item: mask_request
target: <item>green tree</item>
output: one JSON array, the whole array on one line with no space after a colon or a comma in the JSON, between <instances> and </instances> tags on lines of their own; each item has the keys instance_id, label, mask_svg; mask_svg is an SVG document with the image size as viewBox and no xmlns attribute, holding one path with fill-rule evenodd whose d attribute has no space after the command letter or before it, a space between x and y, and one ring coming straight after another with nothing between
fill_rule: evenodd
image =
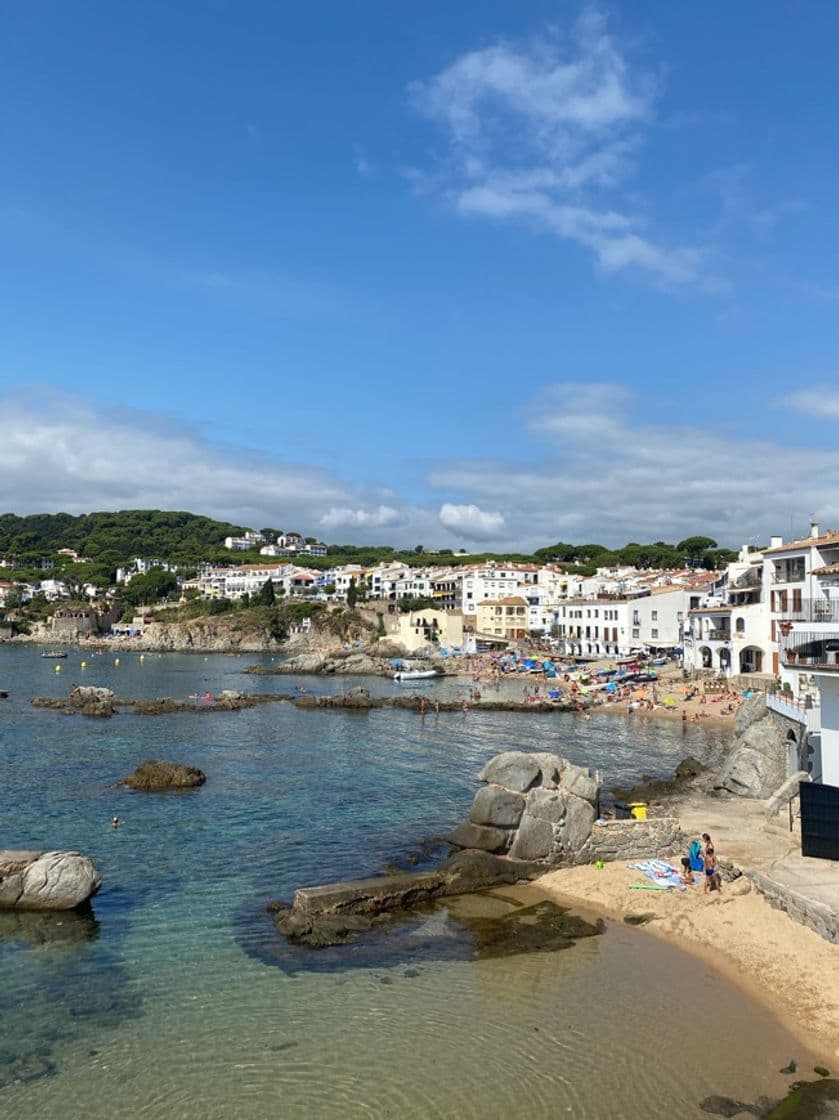
<instances>
[{"instance_id":1,"label":"green tree","mask_svg":"<svg viewBox=\"0 0 839 1120\"><path fill-rule=\"evenodd\" d=\"M682 552L692 559L697 559L706 551L717 548L717 542L710 537L697 535L689 537L679 542L676 547L678 551Z\"/></svg>"},{"instance_id":2,"label":"green tree","mask_svg":"<svg viewBox=\"0 0 839 1120\"><path fill-rule=\"evenodd\" d=\"M355 577L351 577L346 596L347 605L352 609L355 607L358 600L358 589L356 585Z\"/></svg>"},{"instance_id":3,"label":"green tree","mask_svg":"<svg viewBox=\"0 0 839 1120\"><path fill-rule=\"evenodd\" d=\"M149 572L134 576L126 586L122 594L123 601L130 606L137 606L143 604L155 604L179 588L175 574L159 568L152 568Z\"/></svg>"},{"instance_id":4,"label":"green tree","mask_svg":"<svg viewBox=\"0 0 839 1120\"><path fill-rule=\"evenodd\" d=\"M275 589L272 581L269 577L265 582L262 587L255 600L256 604L260 606L273 606L276 600Z\"/></svg>"}]
</instances>

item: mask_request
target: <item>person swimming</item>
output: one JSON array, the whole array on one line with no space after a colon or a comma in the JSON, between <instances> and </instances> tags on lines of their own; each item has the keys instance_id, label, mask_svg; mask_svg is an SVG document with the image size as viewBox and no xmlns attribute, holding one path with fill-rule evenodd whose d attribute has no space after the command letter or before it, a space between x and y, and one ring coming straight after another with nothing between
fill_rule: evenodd
<instances>
[{"instance_id":1,"label":"person swimming","mask_svg":"<svg viewBox=\"0 0 839 1120\"><path fill-rule=\"evenodd\" d=\"M120 821L119 817L115 815L112 818L111 822L111 826L115 829L120 827Z\"/></svg>"}]
</instances>

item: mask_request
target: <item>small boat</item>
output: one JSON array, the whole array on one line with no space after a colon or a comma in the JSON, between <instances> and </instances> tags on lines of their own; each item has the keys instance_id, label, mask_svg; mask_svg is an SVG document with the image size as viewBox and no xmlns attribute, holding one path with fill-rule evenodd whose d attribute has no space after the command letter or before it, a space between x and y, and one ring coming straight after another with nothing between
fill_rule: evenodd
<instances>
[{"instance_id":1,"label":"small boat","mask_svg":"<svg viewBox=\"0 0 839 1120\"><path fill-rule=\"evenodd\" d=\"M429 670L404 670L396 672L393 676L393 681L408 681L434 678L439 675L435 669Z\"/></svg>"},{"instance_id":2,"label":"small boat","mask_svg":"<svg viewBox=\"0 0 839 1120\"><path fill-rule=\"evenodd\" d=\"M68 656L65 651L55 650L50 650L42 652L41 656L42 658L55 659L62 659Z\"/></svg>"}]
</instances>

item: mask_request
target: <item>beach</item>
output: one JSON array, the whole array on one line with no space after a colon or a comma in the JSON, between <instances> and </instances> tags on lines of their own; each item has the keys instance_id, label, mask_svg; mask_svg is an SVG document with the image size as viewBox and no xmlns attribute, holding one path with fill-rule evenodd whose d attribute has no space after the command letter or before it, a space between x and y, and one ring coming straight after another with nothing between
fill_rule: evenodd
<instances>
[{"instance_id":1,"label":"beach","mask_svg":"<svg viewBox=\"0 0 839 1120\"><path fill-rule=\"evenodd\" d=\"M624 921L629 915L649 915L643 929L701 958L760 1002L809 1049L818 1051L828 1065L839 1059L839 948L770 906L767 901L753 891L740 895L737 884L725 884L721 893L704 894L701 883L682 891L630 890L629 883L645 882L640 873L616 862L602 867L584 866L550 872L539 880L538 889L560 903Z\"/></svg>"}]
</instances>

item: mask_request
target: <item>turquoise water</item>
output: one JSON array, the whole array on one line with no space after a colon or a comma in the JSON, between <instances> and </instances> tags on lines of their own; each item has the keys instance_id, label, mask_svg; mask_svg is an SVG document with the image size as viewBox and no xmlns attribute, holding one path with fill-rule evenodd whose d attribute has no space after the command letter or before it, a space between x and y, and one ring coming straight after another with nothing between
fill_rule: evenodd
<instances>
[{"instance_id":1,"label":"turquoise water","mask_svg":"<svg viewBox=\"0 0 839 1120\"><path fill-rule=\"evenodd\" d=\"M0 847L81 849L93 858L104 878L92 917L0 914L0 1116L198 1118L308 1115L330 1117L502 1117L525 1106L531 1116L693 1116L706 1093L760 1091L787 1060L792 1041L736 991L701 965L637 931L618 926L561 953L483 961L433 952L403 960L396 954L374 961L349 947L321 955L290 949L278 939L263 908L267 899L289 898L297 886L378 872L392 860L408 866L426 840L450 829L467 812L481 764L503 748L549 749L601 770L607 782L627 782L640 772L667 773L687 752L703 757L715 742L705 729L558 714L448 713L301 711L283 703L232 713L146 717L126 714L101 722L30 707L33 695L64 695L76 680L113 687L121 696L182 696L211 689L339 691L340 680L242 676L250 657L121 654L118 667L111 656L71 653L59 672L34 649L0 647L0 685L12 694L0 703ZM147 757L166 757L200 766L209 778L200 790L161 796L133 793L115 784ZM683 1053L696 1035L696 1054L712 1019L716 1048L726 1056L716 1070ZM619 1101L629 1074L652 1098L642 1113ZM463 685L449 681L424 686L425 695L451 695ZM406 687L378 680L364 682L379 693ZM642 1014L645 1030L626 1032L627 1017ZM677 1034L687 992L694 1011ZM114 813L124 822L117 832L108 825Z\"/></svg>"}]
</instances>

